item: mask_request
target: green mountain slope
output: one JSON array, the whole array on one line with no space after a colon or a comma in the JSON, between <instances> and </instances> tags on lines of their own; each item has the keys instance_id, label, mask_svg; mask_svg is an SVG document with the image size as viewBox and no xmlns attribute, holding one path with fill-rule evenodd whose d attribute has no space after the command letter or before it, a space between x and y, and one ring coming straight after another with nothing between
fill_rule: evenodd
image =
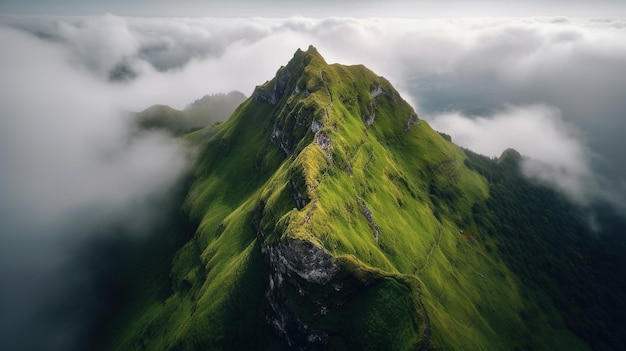
<instances>
[{"instance_id":1,"label":"green mountain slope","mask_svg":"<svg viewBox=\"0 0 626 351\"><path fill-rule=\"evenodd\" d=\"M328 65L312 46L306 52L298 50L291 61L241 105L227 121L217 126L201 147L184 207L186 215L198 227L172 259L170 278L159 282L172 288L167 296L145 292L118 314L100 347L108 350L307 349L473 350L588 349L587 345L568 329L561 313L544 293L532 293L499 249L493 229L497 217L485 216L493 187L483 172L479 173L479 161L430 128L399 95L389 82L362 66ZM188 135L189 140L199 140L199 133Z\"/></svg>"},{"instance_id":2,"label":"green mountain slope","mask_svg":"<svg viewBox=\"0 0 626 351\"><path fill-rule=\"evenodd\" d=\"M490 196L484 206L479 204L473 208L474 217L484 234L491 238L492 250L496 251L522 281L525 295L532 295L534 299L552 301L563 317L568 327L587 341L594 350L619 350L626 346L626 322L623 317L626 307L626 248L622 232L626 225L623 217L606 204L596 204L590 208L582 209L570 203L561 195L543 186L527 181L520 171L521 156L513 150L507 150L496 161L466 150L468 157L466 164L489 180ZM592 232L589 225L591 218L596 221L596 229Z\"/></svg>"},{"instance_id":3,"label":"green mountain slope","mask_svg":"<svg viewBox=\"0 0 626 351\"><path fill-rule=\"evenodd\" d=\"M178 110L165 105L154 105L143 111L136 114L135 117L138 126L145 129L162 129L170 131L175 135L182 135L197 129L203 128L214 123L223 122L230 116L237 106L241 104L246 98L241 92L234 91L227 94L219 94L207 95L202 98L195 101L183 110Z\"/></svg>"}]
</instances>

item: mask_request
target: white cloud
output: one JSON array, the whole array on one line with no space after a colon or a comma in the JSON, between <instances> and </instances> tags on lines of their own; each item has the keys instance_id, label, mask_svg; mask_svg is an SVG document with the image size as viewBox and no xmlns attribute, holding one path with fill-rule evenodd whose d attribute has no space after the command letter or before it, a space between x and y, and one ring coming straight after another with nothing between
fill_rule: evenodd
<instances>
[{"instance_id":1,"label":"white cloud","mask_svg":"<svg viewBox=\"0 0 626 351\"><path fill-rule=\"evenodd\" d=\"M0 73L4 78L0 83L0 104L3 117L0 121L1 158L4 164L2 185L12 205L28 208L37 215L55 217L60 212L79 207L92 199L103 200L115 205L139 194L144 195L175 178L184 164L184 158L178 158L180 151L176 144L154 136L127 142L127 123L122 112L116 106L117 91L66 65L63 60L63 52L56 47L41 44L22 34L0 29L0 37L6 48L0 56ZM150 157L150 153L158 154L160 158Z\"/></svg>"},{"instance_id":2,"label":"white cloud","mask_svg":"<svg viewBox=\"0 0 626 351\"><path fill-rule=\"evenodd\" d=\"M118 106L120 95L116 88L69 64L65 49L13 30L0 27L0 40L4 48L0 52L0 176L0 276L3 282L0 323L0 348L65 350L71 349L80 333L90 323L77 323L82 313L67 320L68 315L86 307L87 297L48 322L45 316L46 308L73 293L77 285L84 284L81 267L66 267L75 243L87 242L100 232L100 226L122 223L128 231L145 233L147 226L161 214L150 206L150 199L164 197L181 175L187 162L183 147L165 136L152 134L130 139L127 121Z\"/></svg>"},{"instance_id":3,"label":"white cloud","mask_svg":"<svg viewBox=\"0 0 626 351\"><path fill-rule=\"evenodd\" d=\"M541 181L562 191L573 200L586 205L590 199L598 194L589 160L590 156L579 131L564 122L558 109L544 105L532 105L530 106L508 106L503 110L489 116L467 116L455 111L430 117L433 127L452 136L454 142L479 153L497 158L506 148L513 148L527 157L522 164L522 171L529 177Z\"/></svg>"}]
</instances>

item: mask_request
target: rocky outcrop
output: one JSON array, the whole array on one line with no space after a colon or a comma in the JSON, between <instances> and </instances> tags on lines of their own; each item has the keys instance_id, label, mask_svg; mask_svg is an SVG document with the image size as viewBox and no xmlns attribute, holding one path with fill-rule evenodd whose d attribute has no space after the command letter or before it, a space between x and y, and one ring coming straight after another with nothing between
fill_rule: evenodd
<instances>
[{"instance_id":1,"label":"rocky outcrop","mask_svg":"<svg viewBox=\"0 0 626 351\"><path fill-rule=\"evenodd\" d=\"M290 141L285 135L282 129L281 129L275 124L271 133L270 138L271 142L279 147L285 154L287 156L291 155Z\"/></svg>"},{"instance_id":2,"label":"rocky outcrop","mask_svg":"<svg viewBox=\"0 0 626 351\"><path fill-rule=\"evenodd\" d=\"M324 151L328 154L328 152L330 149L331 145L331 141L329 137L324 133L320 132L315 135L314 142Z\"/></svg>"},{"instance_id":3,"label":"rocky outcrop","mask_svg":"<svg viewBox=\"0 0 626 351\"><path fill-rule=\"evenodd\" d=\"M373 98L375 98L385 93L382 88L381 84L378 84L375 88L370 91L370 96Z\"/></svg>"},{"instance_id":4,"label":"rocky outcrop","mask_svg":"<svg viewBox=\"0 0 626 351\"><path fill-rule=\"evenodd\" d=\"M266 102L274 105L278 103L286 93L289 82L292 76L289 70L283 67L277 72L277 74L273 81L274 81L273 87L270 89L264 86L257 86L252 96L255 100L260 101Z\"/></svg>"},{"instance_id":5,"label":"rocky outcrop","mask_svg":"<svg viewBox=\"0 0 626 351\"><path fill-rule=\"evenodd\" d=\"M295 202L296 202L296 206L299 210L305 207L308 202L309 201L307 197L299 190L297 184L292 180L289 181L289 186L290 190Z\"/></svg>"},{"instance_id":6,"label":"rocky outcrop","mask_svg":"<svg viewBox=\"0 0 626 351\"><path fill-rule=\"evenodd\" d=\"M419 120L417 114L413 114L406 123L405 126L405 131L409 131L412 125L416 125L419 124Z\"/></svg>"},{"instance_id":7,"label":"rocky outcrop","mask_svg":"<svg viewBox=\"0 0 626 351\"><path fill-rule=\"evenodd\" d=\"M339 269L332 256L324 249L309 241L294 239L289 239L285 241L267 245L264 249L269 259L270 265L280 278L278 284L286 277L288 278L297 276L310 283L323 284L328 283Z\"/></svg>"},{"instance_id":8,"label":"rocky outcrop","mask_svg":"<svg viewBox=\"0 0 626 351\"><path fill-rule=\"evenodd\" d=\"M365 122L366 126L370 126L373 124L376 117L376 113L375 108L373 103L370 103L368 106L368 112L366 116L365 117Z\"/></svg>"},{"instance_id":9,"label":"rocky outcrop","mask_svg":"<svg viewBox=\"0 0 626 351\"><path fill-rule=\"evenodd\" d=\"M315 119L313 119L311 123L311 131L315 134L319 132L323 127L323 124L318 121Z\"/></svg>"},{"instance_id":10,"label":"rocky outcrop","mask_svg":"<svg viewBox=\"0 0 626 351\"><path fill-rule=\"evenodd\" d=\"M309 285L323 285L329 283L339 270L338 266L332 256L324 249L309 241L294 239L288 239L283 241L262 246L262 252L269 264L270 271L269 278L269 286L266 296L268 308L267 321L276 331L286 343L290 349L305 350L309 349L316 345L324 345L328 343L329 337L327 332L313 329L298 318L284 291L285 285L288 285L300 295L306 295ZM320 306L321 313L327 310L327 306Z\"/></svg>"},{"instance_id":11,"label":"rocky outcrop","mask_svg":"<svg viewBox=\"0 0 626 351\"><path fill-rule=\"evenodd\" d=\"M278 101L277 95L276 95L275 91L269 90L267 90L261 87L257 87L253 93L252 97L256 100L266 102L275 105Z\"/></svg>"},{"instance_id":12,"label":"rocky outcrop","mask_svg":"<svg viewBox=\"0 0 626 351\"><path fill-rule=\"evenodd\" d=\"M378 225L376 223L374 219L371 211L368 207L363 200L359 200L361 207L362 212L372 227L374 231L374 237L376 241L377 245L379 243L380 229Z\"/></svg>"}]
</instances>

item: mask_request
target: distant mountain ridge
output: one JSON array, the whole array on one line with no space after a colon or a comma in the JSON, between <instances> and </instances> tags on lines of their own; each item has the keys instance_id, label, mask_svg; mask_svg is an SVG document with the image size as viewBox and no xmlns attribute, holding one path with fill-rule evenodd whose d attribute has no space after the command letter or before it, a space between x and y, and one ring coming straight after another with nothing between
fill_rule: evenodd
<instances>
[{"instance_id":1,"label":"distant mountain ridge","mask_svg":"<svg viewBox=\"0 0 626 351\"><path fill-rule=\"evenodd\" d=\"M226 94L218 94L206 95L190 104L183 110L178 110L165 105L154 105L141 112L137 113L135 117L139 126L145 129L161 129L169 131L176 135L182 135L200 128L203 128L212 124L225 121L240 104L247 98L243 93L237 91L233 91Z\"/></svg>"},{"instance_id":2,"label":"distant mountain ridge","mask_svg":"<svg viewBox=\"0 0 626 351\"><path fill-rule=\"evenodd\" d=\"M255 88L255 92L209 135L195 131L183 137L201 143L180 216L193 225L182 226L177 236L182 240L164 274L132 287L137 291L129 305L120 310L97 345L100 349L191 350L237 349L244 350L426 350L430 349L473 350L587 350L590 342L572 333L572 324L559 301L560 282L553 294L539 285L540 279L555 279L549 274L524 271L525 264L515 261L529 259L535 249L553 250L538 232L542 227L514 221L535 219L537 208L527 209L519 199L526 195L533 200L546 199L545 208L567 211L567 216L545 214L545 221L574 218L574 210L560 203L561 199L527 184L515 175L519 154L509 149L497 162L461 149L421 120L388 81L363 66L329 65L312 45L307 51L298 50L287 65L279 69L273 79ZM555 256L559 268L585 264L580 247L565 242L562 247L574 252ZM584 240L580 224L560 224L573 240ZM515 235L523 253L507 253L505 235ZM523 244L524 229L531 230L537 246ZM157 107L158 112L167 116L167 108ZM543 263L528 267L545 269ZM537 274L537 280L522 274Z\"/></svg>"}]
</instances>

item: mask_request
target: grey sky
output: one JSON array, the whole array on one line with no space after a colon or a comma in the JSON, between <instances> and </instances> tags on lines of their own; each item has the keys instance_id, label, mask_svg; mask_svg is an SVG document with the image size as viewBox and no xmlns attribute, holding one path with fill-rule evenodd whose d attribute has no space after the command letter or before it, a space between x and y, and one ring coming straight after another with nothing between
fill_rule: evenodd
<instances>
[{"instance_id":1,"label":"grey sky","mask_svg":"<svg viewBox=\"0 0 626 351\"><path fill-rule=\"evenodd\" d=\"M157 0L137 0L127 1L117 0L105 1L55 0L3 0L0 4L0 13L71 15L98 15L109 13L126 16L239 17L283 17L296 16L317 17L340 16L365 17L439 17L462 16L536 16L540 15L551 16L563 15L570 16L626 16L626 9L622 1L614 0L595 1L581 0L570 1L564 0L550 0L502 1L488 0L478 1L442 0L394 0L390 1L368 0L345 0L341 1L321 0L316 1L300 0L276 0L264 1L242 0L227 1L185 0L179 1Z\"/></svg>"}]
</instances>

